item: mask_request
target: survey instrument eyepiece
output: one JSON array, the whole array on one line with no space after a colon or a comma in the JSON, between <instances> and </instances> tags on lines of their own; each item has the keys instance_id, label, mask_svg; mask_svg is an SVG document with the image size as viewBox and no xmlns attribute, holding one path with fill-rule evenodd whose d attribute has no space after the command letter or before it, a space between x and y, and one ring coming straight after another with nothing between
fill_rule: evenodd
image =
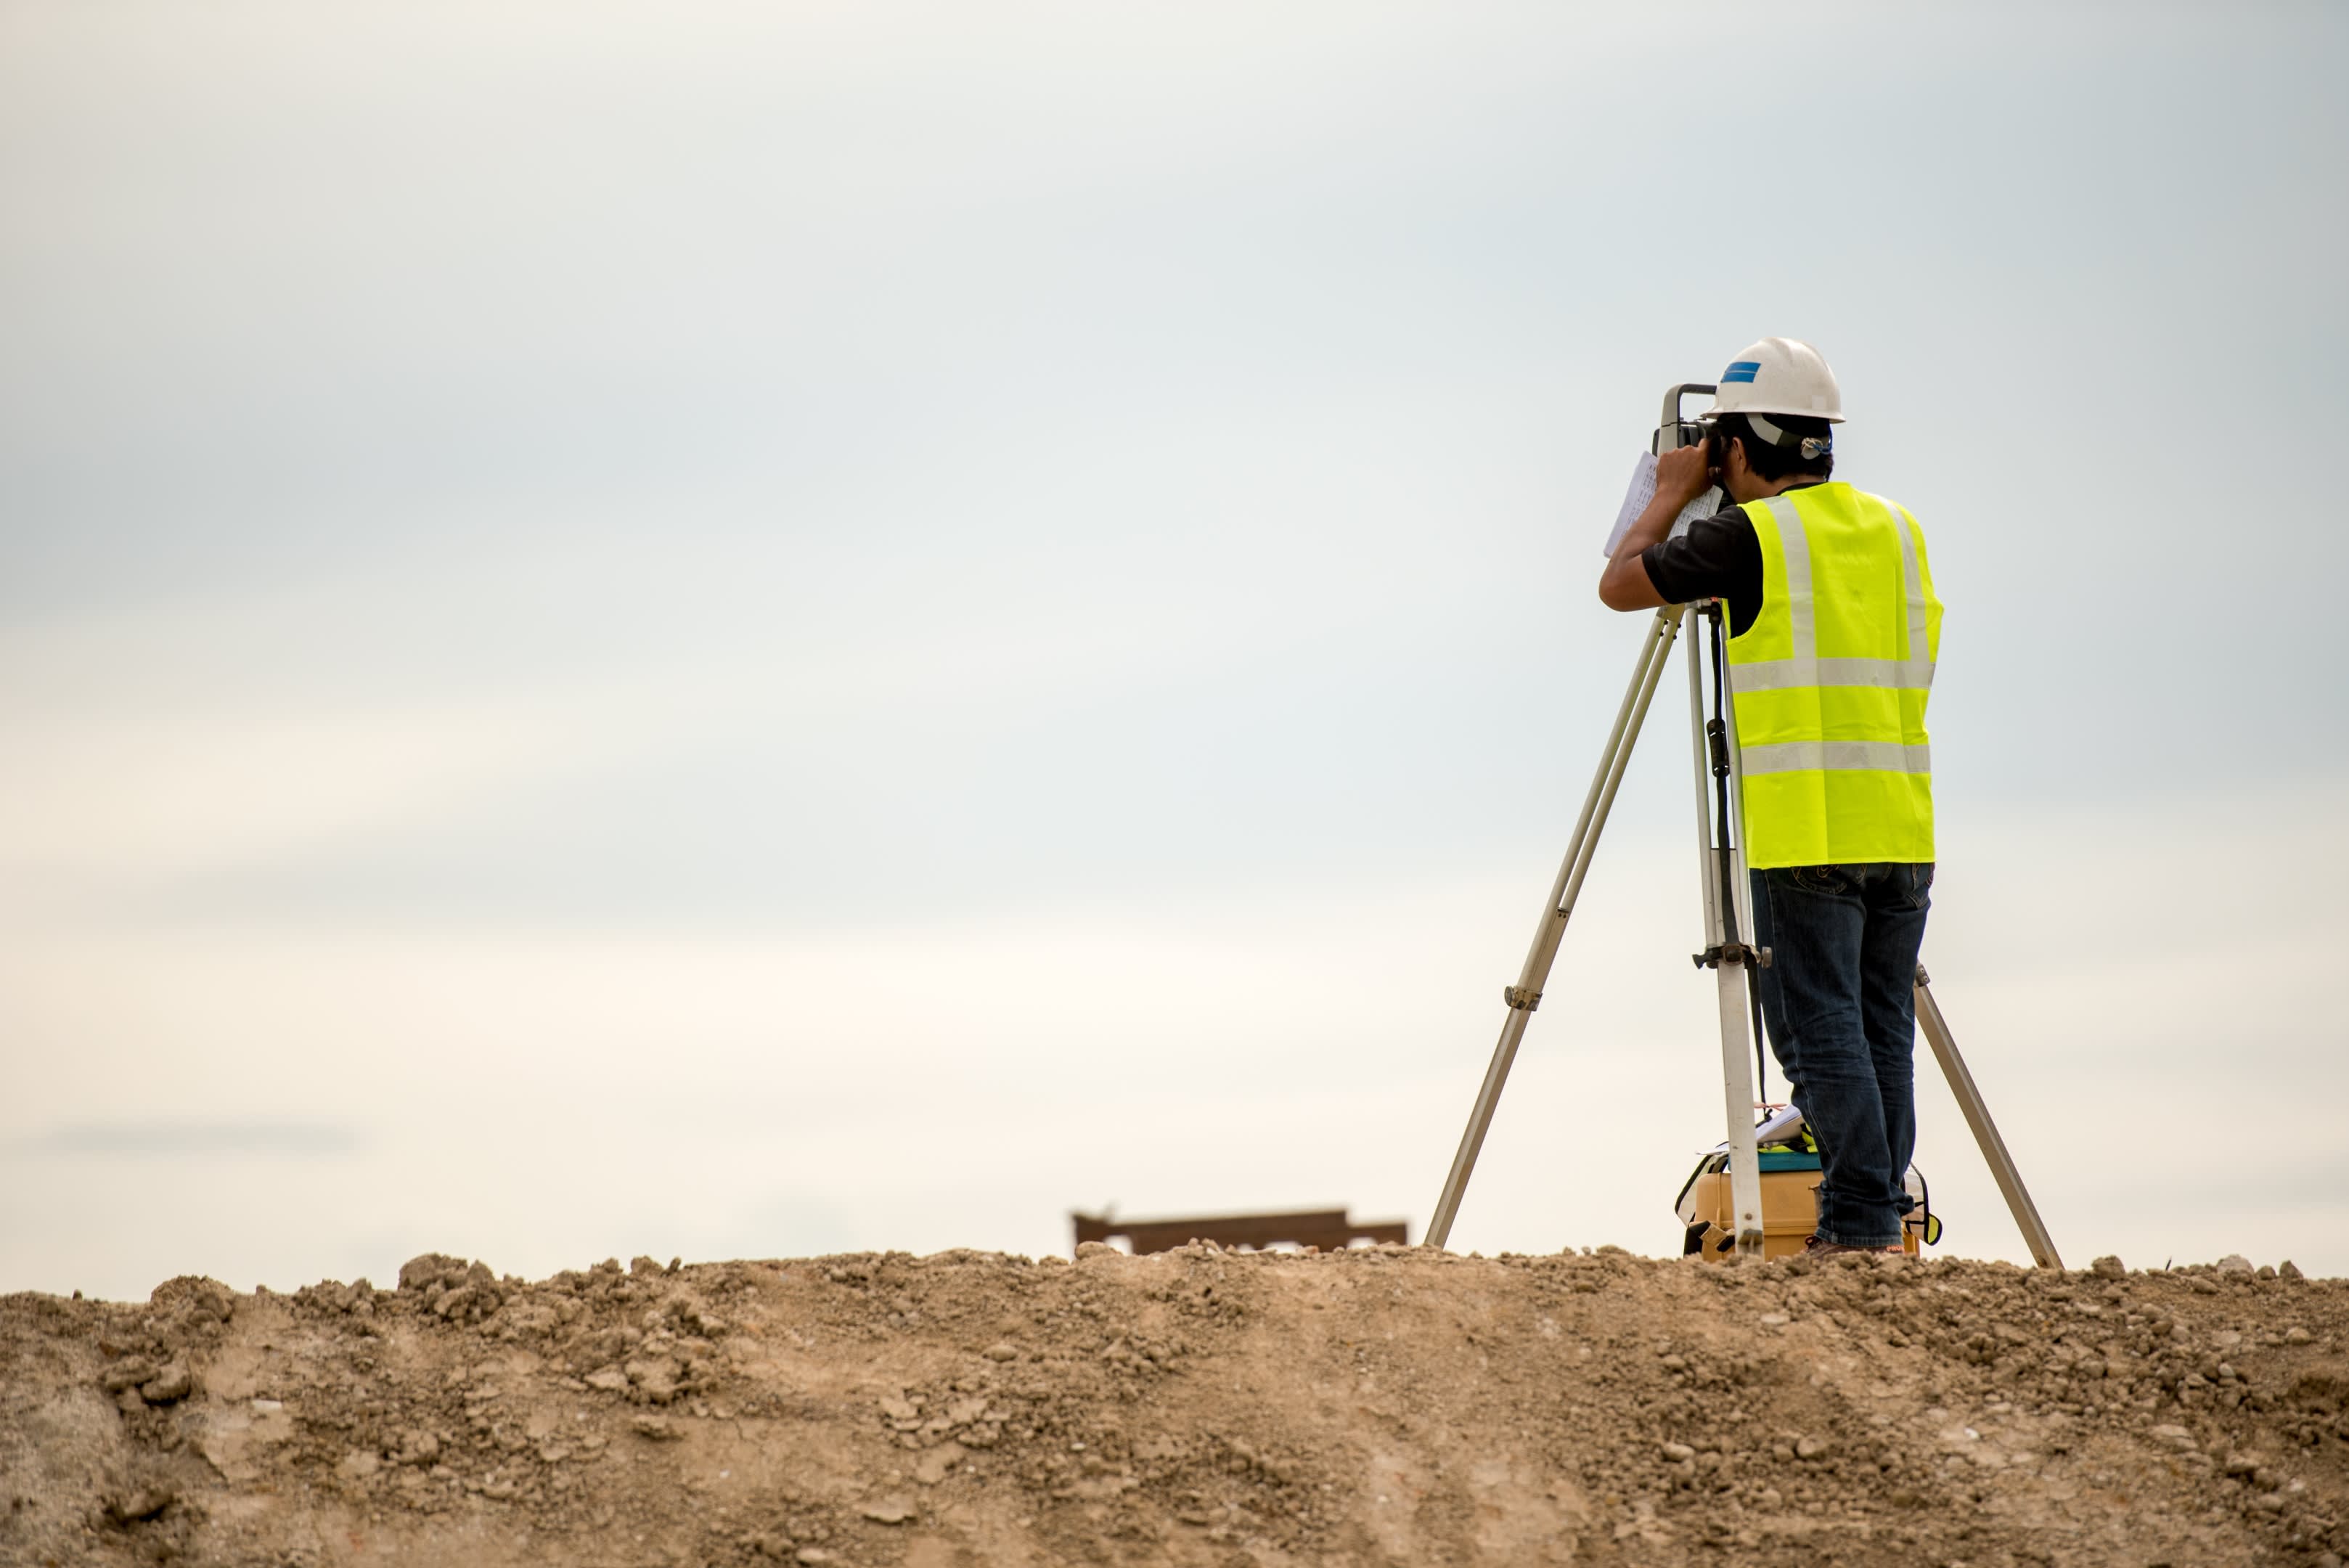
<instances>
[{"instance_id":1,"label":"survey instrument eyepiece","mask_svg":"<svg viewBox=\"0 0 2349 1568\"><path fill-rule=\"evenodd\" d=\"M1651 452L1657 455L1671 451L1703 444L1709 437L1711 423L1709 415L1692 419L1683 414L1681 402L1685 395L1693 393L1710 396L1718 391L1715 384L1684 383L1671 387L1664 395L1660 425L1651 439Z\"/></svg>"}]
</instances>

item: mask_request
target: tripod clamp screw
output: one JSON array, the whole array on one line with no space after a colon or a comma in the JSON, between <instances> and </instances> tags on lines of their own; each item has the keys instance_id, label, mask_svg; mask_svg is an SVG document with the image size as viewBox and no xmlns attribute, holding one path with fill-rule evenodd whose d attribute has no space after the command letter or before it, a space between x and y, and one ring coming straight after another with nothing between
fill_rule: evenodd
<instances>
[{"instance_id":1,"label":"tripod clamp screw","mask_svg":"<svg viewBox=\"0 0 2349 1568\"><path fill-rule=\"evenodd\" d=\"M1716 945L1692 956L1692 964L1701 969L1717 968L1724 961L1744 964L1751 968L1764 969L1772 967L1773 954L1769 948L1758 948L1741 942Z\"/></svg>"},{"instance_id":2,"label":"tripod clamp screw","mask_svg":"<svg viewBox=\"0 0 2349 1568\"><path fill-rule=\"evenodd\" d=\"M1530 990L1511 984L1504 989L1505 1000L1510 1009L1530 1012L1537 1008L1543 993L1537 990Z\"/></svg>"}]
</instances>

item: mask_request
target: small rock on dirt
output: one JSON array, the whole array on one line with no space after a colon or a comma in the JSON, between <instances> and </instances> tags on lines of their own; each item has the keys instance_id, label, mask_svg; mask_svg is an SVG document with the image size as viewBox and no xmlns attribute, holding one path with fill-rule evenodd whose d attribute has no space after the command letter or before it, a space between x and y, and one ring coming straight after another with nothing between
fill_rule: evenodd
<instances>
[{"instance_id":1,"label":"small rock on dirt","mask_svg":"<svg viewBox=\"0 0 2349 1568\"><path fill-rule=\"evenodd\" d=\"M423 1290L436 1282L452 1275L462 1276L467 1266L464 1259L437 1253L427 1253L413 1258L401 1265L398 1274L398 1288L402 1290Z\"/></svg>"},{"instance_id":2,"label":"small rock on dirt","mask_svg":"<svg viewBox=\"0 0 2349 1568\"><path fill-rule=\"evenodd\" d=\"M150 1360L134 1357L117 1363L101 1376L100 1386L108 1394L116 1394L154 1380L161 1369Z\"/></svg>"},{"instance_id":3,"label":"small rock on dirt","mask_svg":"<svg viewBox=\"0 0 2349 1568\"><path fill-rule=\"evenodd\" d=\"M160 1405L174 1403L185 1399L195 1390L193 1374L184 1361L175 1361L166 1366L153 1379L140 1386L140 1394L148 1403Z\"/></svg>"},{"instance_id":4,"label":"small rock on dirt","mask_svg":"<svg viewBox=\"0 0 2349 1568\"><path fill-rule=\"evenodd\" d=\"M176 1492L169 1486L156 1485L139 1489L107 1501L104 1506L108 1516L119 1524L156 1518L178 1500Z\"/></svg>"},{"instance_id":5,"label":"small rock on dirt","mask_svg":"<svg viewBox=\"0 0 2349 1568\"><path fill-rule=\"evenodd\" d=\"M635 1386L647 1400L657 1405L667 1405L675 1397L677 1380L681 1372L678 1364L673 1358L657 1356L641 1361L629 1361L623 1369L627 1381Z\"/></svg>"},{"instance_id":6,"label":"small rock on dirt","mask_svg":"<svg viewBox=\"0 0 2349 1568\"><path fill-rule=\"evenodd\" d=\"M2111 1278L2124 1277L2127 1272L2122 1261L2116 1255L2105 1255L2095 1259L2091 1265L2091 1272L2097 1276Z\"/></svg>"},{"instance_id":7,"label":"small rock on dirt","mask_svg":"<svg viewBox=\"0 0 2349 1568\"><path fill-rule=\"evenodd\" d=\"M915 1509L902 1498L889 1497L868 1503L861 1510L862 1516L870 1521L886 1525L895 1525L906 1522L915 1517Z\"/></svg>"}]
</instances>

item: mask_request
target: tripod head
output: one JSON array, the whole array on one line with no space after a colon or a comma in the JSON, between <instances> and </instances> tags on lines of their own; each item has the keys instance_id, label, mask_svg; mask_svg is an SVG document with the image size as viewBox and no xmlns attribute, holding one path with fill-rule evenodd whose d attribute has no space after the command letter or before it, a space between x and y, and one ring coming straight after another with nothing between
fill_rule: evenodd
<instances>
[{"instance_id":1,"label":"tripod head","mask_svg":"<svg viewBox=\"0 0 2349 1568\"><path fill-rule=\"evenodd\" d=\"M1710 418L1695 421L1685 418L1682 410L1682 400L1686 394L1696 393L1711 396L1718 391L1716 384L1684 383L1672 386L1664 394L1660 425L1651 440L1651 452L1658 455L1685 447L1702 444L1708 437Z\"/></svg>"}]
</instances>

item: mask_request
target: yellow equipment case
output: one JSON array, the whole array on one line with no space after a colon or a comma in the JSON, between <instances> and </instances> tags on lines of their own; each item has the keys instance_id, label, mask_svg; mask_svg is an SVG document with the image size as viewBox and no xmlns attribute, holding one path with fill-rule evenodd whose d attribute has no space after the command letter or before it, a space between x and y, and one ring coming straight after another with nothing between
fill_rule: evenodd
<instances>
[{"instance_id":1,"label":"yellow equipment case","mask_svg":"<svg viewBox=\"0 0 2349 1568\"><path fill-rule=\"evenodd\" d=\"M1801 1253L1816 1223L1816 1189L1821 1177L1820 1158L1805 1133L1797 1143L1761 1147L1759 1154L1765 1259ZM1685 1230L1684 1254L1697 1254L1705 1262L1721 1262L1732 1253L1735 1241L1730 1225L1733 1205L1725 1147L1703 1157L1682 1189L1675 1210ZM1910 1256L1940 1239L1940 1220L1930 1210L1929 1189L1922 1175L1912 1164L1903 1185L1917 1203L1903 1224L1902 1250Z\"/></svg>"}]
</instances>

